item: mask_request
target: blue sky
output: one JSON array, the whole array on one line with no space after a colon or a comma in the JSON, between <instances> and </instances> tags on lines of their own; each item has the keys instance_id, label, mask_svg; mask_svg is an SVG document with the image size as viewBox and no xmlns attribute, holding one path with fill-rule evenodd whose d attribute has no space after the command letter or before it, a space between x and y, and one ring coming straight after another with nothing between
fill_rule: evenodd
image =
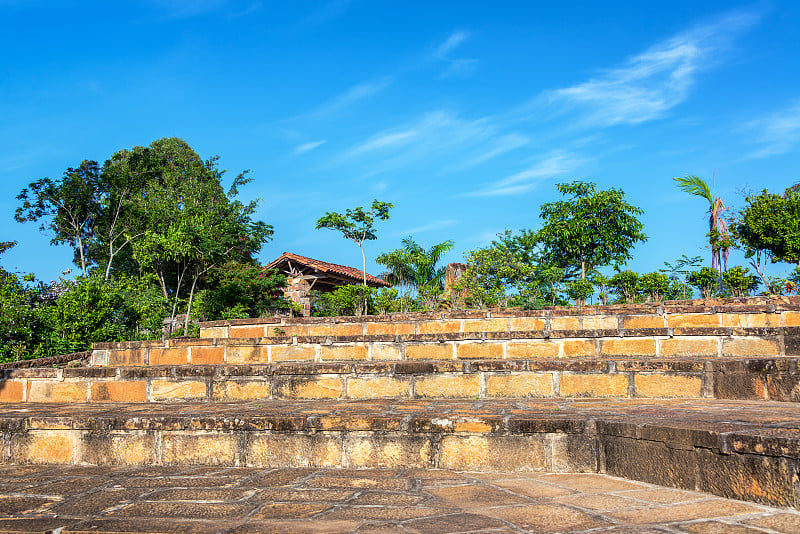
<instances>
[{"instance_id":1,"label":"blue sky","mask_svg":"<svg viewBox=\"0 0 800 534\"><path fill-rule=\"evenodd\" d=\"M734 210L744 205L743 191L778 190L800 181L800 1L737 3L728 1L610 2L438 2L194 0L87 1L0 0L0 240L17 240L20 244L1 258L4 267L50 280L72 264L68 247L53 247L35 224L14 222L15 197L28 182L46 176L54 179L86 158L102 161L116 151L168 136L183 137L204 159L218 154L230 177L249 168L255 181L241 191L244 198L263 198L257 217L275 226L275 236L259 256L266 263L285 250L355 267L361 263L358 248L331 231L313 229L322 214L371 203L373 198L396 204L390 220L378 226L379 241L367 243L368 271L381 271L371 260L380 253L398 248L408 234L426 247L450 238L456 243L447 260L460 262L463 252L486 244L503 229L538 228L539 205L558 198L554 184L579 179L625 190L628 200L646 211L643 221L650 241L637 247L630 268L650 272L683 254L707 257L705 201L678 191L670 178L690 173L715 181L715 192ZM744 264L743 255L733 253L732 264ZM785 270L776 265L767 272L775 275Z\"/></svg>"}]
</instances>

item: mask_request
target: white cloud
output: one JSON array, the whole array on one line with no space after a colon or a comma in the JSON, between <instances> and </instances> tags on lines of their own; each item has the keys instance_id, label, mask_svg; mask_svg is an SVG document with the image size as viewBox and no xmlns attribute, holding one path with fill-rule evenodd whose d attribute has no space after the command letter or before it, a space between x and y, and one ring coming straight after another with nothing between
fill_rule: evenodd
<instances>
[{"instance_id":1,"label":"white cloud","mask_svg":"<svg viewBox=\"0 0 800 534\"><path fill-rule=\"evenodd\" d=\"M320 141L315 141L302 144L298 146L294 150L294 154L301 154L313 150L326 143L328 140L318 140Z\"/></svg>"},{"instance_id":2,"label":"white cloud","mask_svg":"<svg viewBox=\"0 0 800 534\"><path fill-rule=\"evenodd\" d=\"M335 96L319 107L309 112L276 121L280 123L290 122L299 120L318 119L331 115L350 107L360 102L376 95L392 84L392 79L388 77L380 79L362 83L352 86L340 94Z\"/></svg>"},{"instance_id":3,"label":"white cloud","mask_svg":"<svg viewBox=\"0 0 800 534\"><path fill-rule=\"evenodd\" d=\"M435 54L439 59L445 59L449 53L455 49L469 37L469 33L462 31L456 31L449 36L442 44L437 47Z\"/></svg>"},{"instance_id":4,"label":"white cloud","mask_svg":"<svg viewBox=\"0 0 800 534\"><path fill-rule=\"evenodd\" d=\"M457 58L451 57L451 53L455 50L470 37L470 33L463 31L455 31L441 44L437 47L434 53L434 57L438 60L446 64L445 69L440 73L439 78L446 78L455 75L463 75L472 72L476 67L478 63L478 59L468 58Z\"/></svg>"},{"instance_id":5,"label":"white cloud","mask_svg":"<svg viewBox=\"0 0 800 534\"><path fill-rule=\"evenodd\" d=\"M754 158L758 158L788 153L796 144L800 143L800 99L784 110L773 113L763 118L750 122L747 127L756 133L755 138L756 143L760 144L761 148L749 155Z\"/></svg>"},{"instance_id":6,"label":"white cloud","mask_svg":"<svg viewBox=\"0 0 800 534\"><path fill-rule=\"evenodd\" d=\"M529 114L539 115L549 113L574 113L578 115L578 124L584 126L610 126L620 124L635 124L660 118L668 111L686 100L699 72L712 66L719 60L719 55L728 47L730 39L754 24L758 18L756 14L745 12L733 12L712 22L679 34L628 59L623 65L577 85L543 92L526 106Z\"/></svg>"},{"instance_id":7,"label":"white cloud","mask_svg":"<svg viewBox=\"0 0 800 534\"><path fill-rule=\"evenodd\" d=\"M457 224L458 221L451 219L445 220L437 220L425 225L415 227L391 234L394 236L413 236L413 235L441 229L451 227Z\"/></svg>"},{"instance_id":8,"label":"white cloud","mask_svg":"<svg viewBox=\"0 0 800 534\"><path fill-rule=\"evenodd\" d=\"M389 133L382 133L374 136L352 150L350 155L355 155L382 149L406 144L410 142L412 138L417 136L418 132L411 130Z\"/></svg>"},{"instance_id":9,"label":"white cloud","mask_svg":"<svg viewBox=\"0 0 800 534\"><path fill-rule=\"evenodd\" d=\"M497 196L505 196L525 193L533 189L540 183L550 178L565 175L572 172L584 161L580 158L572 154L557 152L547 155L526 169L508 176L497 181L488 187L483 189L464 194L464 196L476 197Z\"/></svg>"}]
</instances>

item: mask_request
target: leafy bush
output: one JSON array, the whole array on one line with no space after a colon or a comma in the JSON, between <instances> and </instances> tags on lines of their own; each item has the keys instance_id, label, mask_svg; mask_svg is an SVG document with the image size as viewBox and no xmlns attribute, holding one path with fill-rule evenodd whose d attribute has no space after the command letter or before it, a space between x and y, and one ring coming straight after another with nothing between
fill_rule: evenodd
<instances>
[{"instance_id":1,"label":"leafy bush","mask_svg":"<svg viewBox=\"0 0 800 534\"><path fill-rule=\"evenodd\" d=\"M639 278L638 274L629 270L617 272L609 281L608 286L613 289L617 296L617 301L626 303L630 302L634 302Z\"/></svg>"},{"instance_id":2,"label":"leafy bush","mask_svg":"<svg viewBox=\"0 0 800 534\"><path fill-rule=\"evenodd\" d=\"M638 287L639 292L644 295L647 301L661 301L670 289L670 279L666 274L658 272L645 273L639 278Z\"/></svg>"},{"instance_id":3,"label":"leafy bush","mask_svg":"<svg viewBox=\"0 0 800 534\"><path fill-rule=\"evenodd\" d=\"M331 292L325 293L316 293L312 301L312 315L317 316L342 316L365 315L376 309L374 298L375 290L369 287L361 285L344 285Z\"/></svg>"},{"instance_id":4,"label":"leafy bush","mask_svg":"<svg viewBox=\"0 0 800 534\"><path fill-rule=\"evenodd\" d=\"M399 298L398 297L398 290L393 288L382 288L374 292L374 300L376 311L380 314L386 314L401 311Z\"/></svg>"},{"instance_id":5,"label":"leafy bush","mask_svg":"<svg viewBox=\"0 0 800 534\"><path fill-rule=\"evenodd\" d=\"M576 305L580 306L585 305L586 301L594 292L594 285L590 280L580 279L566 283L566 294L575 301Z\"/></svg>"},{"instance_id":6,"label":"leafy bush","mask_svg":"<svg viewBox=\"0 0 800 534\"><path fill-rule=\"evenodd\" d=\"M759 276L750 274L749 269L739 266L734 266L725 271L722 276L725 287L733 296L740 297L746 296L753 292L760 284Z\"/></svg>"},{"instance_id":7,"label":"leafy bush","mask_svg":"<svg viewBox=\"0 0 800 534\"><path fill-rule=\"evenodd\" d=\"M285 276L274 272L267 272L254 265L231 261L209 270L206 288L198 292L193 310L201 320L211 320L259 317L269 307L290 307L289 301L283 297L282 289L286 283Z\"/></svg>"},{"instance_id":8,"label":"leafy bush","mask_svg":"<svg viewBox=\"0 0 800 534\"><path fill-rule=\"evenodd\" d=\"M686 279L688 284L698 289L703 297L704 298L709 298L712 296L714 288L719 278L719 273L717 270L710 267L704 267L698 271L695 271L688 274Z\"/></svg>"}]
</instances>

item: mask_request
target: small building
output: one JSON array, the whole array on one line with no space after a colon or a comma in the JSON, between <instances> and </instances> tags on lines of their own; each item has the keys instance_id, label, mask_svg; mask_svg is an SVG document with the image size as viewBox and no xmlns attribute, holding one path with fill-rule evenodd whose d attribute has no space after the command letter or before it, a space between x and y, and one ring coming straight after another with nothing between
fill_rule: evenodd
<instances>
[{"instance_id":1,"label":"small building","mask_svg":"<svg viewBox=\"0 0 800 534\"><path fill-rule=\"evenodd\" d=\"M359 285L364 283L363 270L322 261L290 253L284 252L281 256L266 265L264 269L274 269L287 277L287 286L283 293L288 299L300 305L303 316L310 316L311 303L310 298L311 289L323 292L330 292L343 285ZM366 284L370 287L390 287L391 285L382 279L366 273Z\"/></svg>"}]
</instances>

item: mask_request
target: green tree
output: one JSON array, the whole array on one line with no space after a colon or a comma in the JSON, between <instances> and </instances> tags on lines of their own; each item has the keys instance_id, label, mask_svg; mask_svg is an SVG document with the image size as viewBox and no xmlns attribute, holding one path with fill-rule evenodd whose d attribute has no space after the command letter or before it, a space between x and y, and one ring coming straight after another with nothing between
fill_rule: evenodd
<instances>
[{"instance_id":1,"label":"green tree","mask_svg":"<svg viewBox=\"0 0 800 534\"><path fill-rule=\"evenodd\" d=\"M692 272L687 276L688 284L698 289L703 297L707 299L711 297L718 278L720 273L714 268L704 267L698 271Z\"/></svg>"},{"instance_id":2,"label":"green tree","mask_svg":"<svg viewBox=\"0 0 800 534\"><path fill-rule=\"evenodd\" d=\"M707 235L712 251L712 268L716 268L721 272L727 268L727 260L730 246L732 246L726 222L722 217L722 213L727 209L724 205L720 197L714 198L711 189L707 183L699 177L694 175L672 178L681 190L695 196L705 199L709 204L708 214L709 218L709 231Z\"/></svg>"},{"instance_id":3,"label":"green tree","mask_svg":"<svg viewBox=\"0 0 800 534\"><path fill-rule=\"evenodd\" d=\"M638 286L639 292L645 296L648 302L653 301L657 302L663 300L670 290L670 279L666 274L659 272L653 272L644 274L639 277Z\"/></svg>"},{"instance_id":4,"label":"green tree","mask_svg":"<svg viewBox=\"0 0 800 534\"><path fill-rule=\"evenodd\" d=\"M609 287L613 289L617 295L618 299L626 303L634 302L637 292L639 277L637 273L629 270L625 270L616 273L608 282Z\"/></svg>"},{"instance_id":5,"label":"green tree","mask_svg":"<svg viewBox=\"0 0 800 534\"><path fill-rule=\"evenodd\" d=\"M666 273L672 282L669 293L669 297L676 299L682 297L684 300L688 298L688 290L690 287L687 283L686 277L691 272L702 264L702 258L698 256L690 258L683 254L673 265L665 261L664 264L666 268L660 269L659 272Z\"/></svg>"},{"instance_id":6,"label":"green tree","mask_svg":"<svg viewBox=\"0 0 800 534\"><path fill-rule=\"evenodd\" d=\"M316 221L316 229L326 228L338 231L347 239L352 241L358 245L362 256L363 285L366 286L366 259L363 245L365 241L378 239L374 227L376 220L388 220L389 212L393 205L389 203L374 200L368 212L362 206L346 210L345 214L334 212L328 212Z\"/></svg>"},{"instance_id":7,"label":"green tree","mask_svg":"<svg viewBox=\"0 0 800 534\"><path fill-rule=\"evenodd\" d=\"M567 195L568 199L544 204L540 210L540 217L543 221L543 227L536 233L537 239L550 263L566 270L569 279L577 272L584 280L588 271L608 265L621 266L632 257L631 250L637 242L646 242L646 237L643 232L643 226L636 216L644 214L642 210L626 202L623 191L616 189L597 191L595 183L576 182L557 184L557 190L563 195Z\"/></svg>"},{"instance_id":8,"label":"green tree","mask_svg":"<svg viewBox=\"0 0 800 534\"><path fill-rule=\"evenodd\" d=\"M743 248L746 256L766 287L774 287L767 278L765 272L767 261L792 263L800 265L800 192L788 189L783 196L770 193L765 189L759 195L746 197L746 206L742 208L732 226L732 233Z\"/></svg>"},{"instance_id":9,"label":"green tree","mask_svg":"<svg viewBox=\"0 0 800 534\"><path fill-rule=\"evenodd\" d=\"M733 296L739 297L743 297L747 296L760 286L759 276L750 274L747 268L739 266L734 266L724 272L723 277L724 285Z\"/></svg>"},{"instance_id":10,"label":"green tree","mask_svg":"<svg viewBox=\"0 0 800 534\"><path fill-rule=\"evenodd\" d=\"M402 240L404 247L388 253L380 254L375 261L388 269L386 280L394 285L406 286L415 290L418 296L425 300L426 307L430 307L443 289L445 272L446 268L438 265L445 253L452 249L454 243L450 240L434 245L426 250L411 237L407 237Z\"/></svg>"},{"instance_id":11,"label":"green tree","mask_svg":"<svg viewBox=\"0 0 800 534\"><path fill-rule=\"evenodd\" d=\"M206 284L209 288L199 291L195 306L196 314L203 320L233 319L240 318L259 317L270 307L285 307L289 304L284 297L281 289L285 284L285 276L274 271L266 271L255 265L233 261L229 261L210 269Z\"/></svg>"}]
</instances>

